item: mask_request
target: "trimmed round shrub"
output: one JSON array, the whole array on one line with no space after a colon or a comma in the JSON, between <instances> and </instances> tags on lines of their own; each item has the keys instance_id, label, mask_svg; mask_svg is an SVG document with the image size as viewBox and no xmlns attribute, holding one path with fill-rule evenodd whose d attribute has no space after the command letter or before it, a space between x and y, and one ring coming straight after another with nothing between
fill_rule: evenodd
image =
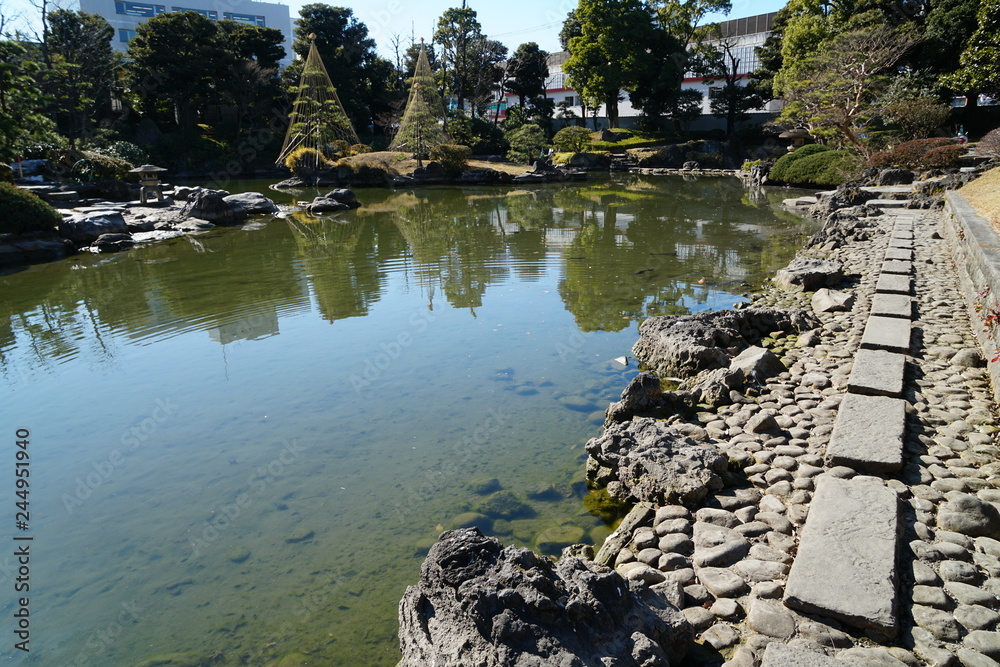
<instances>
[{"instance_id":1,"label":"trimmed round shrub","mask_svg":"<svg viewBox=\"0 0 1000 667\"><path fill-rule=\"evenodd\" d=\"M924 155L932 149L956 144L953 139L944 137L935 137L904 142L886 151L881 151L874 154L868 160L868 167L885 168L923 169L930 168L924 161Z\"/></svg>"},{"instance_id":2,"label":"trimmed round shrub","mask_svg":"<svg viewBox=\"0 0 1000 667\"><path fill-rule=\"evenodd\" d=\"M508 159L519 164L527 164L538 158L542 149L547 144L544 130L538 125L529 123L521 126L506 135L511 149L508 154Z\"/></svg>"},{"instance_id":3,"label":"trimmed round shrub","mask_svg":"<svg viewBox=\"0 0 1000 667\"><path fill-rule=\"evenodd\" d=\"M553 144L558 152L568 152L575 153L584 152L591 142L591 133L585 128L577 126L568 126L559 130L553 137Z\"/></svg>"},{"instance_id":4,"label":"trimmed round shrub","mask_svg":"<svg viewBox=\"0 0 1000 667\"><path fill-rule=\"evenodd\" d=\"M829 186L837 186L852 179L861 167L862 159L853 153L845 150L827 150L813 153L793 162L784 172L782 180L787 183L798 185Z\"/></svg>"},{"instance_id":5,"label":"trimmed round shrub","mask_svg":"<svg viewBox=\"0 0 1000 667\"><path fill-rule=\"evenodd\" d=\"M947 169L959 167L959 159L967 153L967 146L957 145L949 145L931 149L924 154L921 160L925 168L932 169Z\"/></svg>"},{"instance_id":6,"label":"trimmed round shrub","mask_svg":"<svg viewBox=\"0 0 1000 667\"><path fill-rule=\"evenodd\" d=\"M796 150L781 157L776 161L769 174L769 179L773 181L794 183L794 181L789 180L787 172L795 163L808 157L823 152L827 152L833 150L828 146L817 144L808 144Z\"/></svg>"},{"instance_id":7,"label":"trimmed round shrub","mask_svg":"<svg viewBox=\"0 0 1000 667\"><path fill-rule=\"evenodd\" d=\"M369 153L373 152L373 148L367 144L354 144L349 147L349 155L355 155Z\"/></svg>"},{"instance_id":8,"label":"trimmed round shrub","mask_svg":"<svg viewBox=\"0 0 1000 667\"><path fill-rule=\"evenodd\" d=\"M347 156L350 154L351 145L347 141L340 139L332 141L332 149L337 155L342 157Z\"/></svg>"},{"instance_id":9,"label":"trimmed round shrub","mask_svg":"<svg viewBox=\"0 0 1000 667\"><path fill-rule=\"evenodd\" d=\"M981 155L994 156L1000 156L1000 128L996 128L988 133L978 142L976 151Z\"/></svg>"},{"instance_id":10,"label":"trimmed round shrub","mask_svg":"<svg viewBox=\"0 0 1000 667\"><path fill-rule=\"evenodd\" d=\"M317 175L321 171L328 168L333 164L318 150L313 148L303 147L299 147L290 153L285 159L284 163L296 176L303 177L309 177Z\"/></svg>"},{"instance_id":11,"label":"trimmed round shrub","mask_svg":"<svg viewBox=\"0 0 1000 667\"><path fill-rule=\"evenodd\" d=\"M0 182L7 183L14 183L14 174L13 170L9 165L5 164L0 164Z\"/></svg>"},{"instance_id":12,"label":"trimmed round shrub","mask_svg":"<svg viewBox=\"0 0 1000 667\"><path fill-rule=\"evenodd\" d=\"M470 147L461 145L443 144L431 148L429 158L440 163L448 175L457 175L466 169L468 161L471 158L472 152Z\"/></svg>"},{"instance_id":13,"label":"trimmed round shrub","mask_svg":"<svg viewBox=\"0 0 1000 667\"><path fill-rule=\"evenodd\" d=\"M36 195L21 189L9 183L0 183L0 233L21 234L38 231L53 231L62 219L61 215L52 207Z\"/></svg>"}]
</instances>

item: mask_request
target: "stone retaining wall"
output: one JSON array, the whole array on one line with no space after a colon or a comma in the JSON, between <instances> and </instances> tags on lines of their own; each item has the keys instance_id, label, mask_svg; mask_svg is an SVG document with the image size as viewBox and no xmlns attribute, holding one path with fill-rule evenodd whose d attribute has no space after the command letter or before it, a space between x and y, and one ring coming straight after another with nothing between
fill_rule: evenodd
<instances>
[{"instance_id":1,"label":"stone retaining wall","mask_svg":"<svg viewBox=\"0 0 1000 667\"><path fill-rule=\"evenodd\" d=\"M977 214L968 202L957 191L948 191L945 196L947 219L942 231L951 248L964 297L969 311L974 330L987 362L995 398L1000 402L1000 361L992 361L1000 352L1000 320L988 332L984 323L987 308L995 308L1000 317L1000 236L989 222ZM985 296L980 296L988 286L989 290Z\"/></svg>"}]
</instances>

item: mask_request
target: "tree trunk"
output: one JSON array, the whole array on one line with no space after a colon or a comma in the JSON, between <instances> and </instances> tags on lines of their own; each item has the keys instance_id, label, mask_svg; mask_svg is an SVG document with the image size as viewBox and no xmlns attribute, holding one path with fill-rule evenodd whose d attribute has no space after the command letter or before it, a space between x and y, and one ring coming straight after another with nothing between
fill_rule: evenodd
<instances>
[{"instance_id":1,"label":"tree trunk","mask_svg":"<svg viewBox=\"0 0 1000 667\"><path fill-rule=\"evenodd\" d=\"M617 129L619 127L618 106L618 92L617 90L606 96L605 105L609 124L609 128Z\"/></svg>"}]
</instances>

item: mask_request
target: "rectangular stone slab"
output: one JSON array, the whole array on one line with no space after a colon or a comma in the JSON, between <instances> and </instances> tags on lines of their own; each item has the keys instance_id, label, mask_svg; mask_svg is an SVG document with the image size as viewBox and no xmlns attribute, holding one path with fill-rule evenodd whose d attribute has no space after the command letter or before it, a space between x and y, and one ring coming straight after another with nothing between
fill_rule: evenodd
<instances>
[{"instance_id":1,"label":"rectangular stone slab","mask_svg":"<svg viewBox=\"0 0 1000 667\"><path fill-rule=\"evenodd\" d=\"M914 236L912 228L902 228L898 226L893 230L891 234L891 238L896 239L906 239L913 240Z\"/></svg>"},{"instance_id":2,"label":"rectangular stone slab","mask_svg":"<svg viewBox=\"0 0 1000 667\"><path fill-rule=\"evenodd\" d=\"M857 394L880 396L901 397L904 389L905 355L881 350L859 349L855 355L855 359L847 385L848 391Z\"/></svg>"},{"instance_id":3,"label":"rectangular stone slab","mask_svg":"<svg viewBox=\"0 0 1000 667\"><path fill-rule=\"evenodd\" d=\"M913 270L913 264L911 261L895 260L885 260L880 271L883 273L905 275L911 275Z\"/></svg>"},{"instance_id":4,"label":"rectangular stone slab","mask_svg":"<svg viewBox=\"0 0 1000 667\"><path fill-rule=\"evenodd\" d=\"M895 248L889 247L885 254L885 260L892 260L913 261L913 252L914 251L900 248Z\"/></svg>"},{"instance_id":5,"label":"rectangular stone slab","mask_svg":"<svg viewBox=\"0 0 1000 667\"><path fill-rule=\"evenodd\" d=\"M904 319L875 316L870 316L866 324L861 343L861 347L865 349L883 350L905 354L909 352L911 327L909 321Z\"/></svg>"},{"instance_id":6,"label":"rectangular stone slab","mask_svg":"<svg viewBox=\"0 0 1000 667\"><path fill-rule=\"evenodd\" d=\"M875 294L872 300L870 314L876 316L900 318L910 320L913 315L912 301L910 297L906 295L894 294Z\"/></svg>"},{"instance_id":7,"label":"rectangular stone slab","mask_svg":"<svg viewBox=\"0 0 1000 667\"><path fill-rule=\"evenodd\" d=\"M865 476L844 479L822 474L818 480L798 549L787 581L784 602L790 608L833 618L882 638L893 639L898 631L898 590L897 546L900 525L897 495L879 479Z\"/></svg>"},{"instance_id":8,"label":"rectangular stone slab","mask_svg":"<svg viewBox=\"0 0 1000 667\"><path fill-rule=\"evenodd\" d=\"M881 273L876 284L876 293L910 295L912 288L912 281L909 276L904 276L893 274Z\"/></svg>"},{"instance_id":9,"label":"rectangular stone slab","mask_svg":"<svg viewBox=\"0 0 1000 667\"><path fill-rule=\"evenodd\" d=\"M912 250L914 247L914 243L913 239L891 238L889 244L889 248L897 248L908 249Z\"/></svg>"},{"instance_id":10,"label":"rectangular stone slab","mask_svg":"<svg viewBox=\"0 0 1000 667\"><path fill-rule=\"evenodd\" d=\"M900 398L847 393L839 408L831 437L826 453L829 463L834 466L843 465L861 472L873 474L895 472L901 469L903 464L903 440L905 428L905 401Z\"/></svg>"}]
</instances>

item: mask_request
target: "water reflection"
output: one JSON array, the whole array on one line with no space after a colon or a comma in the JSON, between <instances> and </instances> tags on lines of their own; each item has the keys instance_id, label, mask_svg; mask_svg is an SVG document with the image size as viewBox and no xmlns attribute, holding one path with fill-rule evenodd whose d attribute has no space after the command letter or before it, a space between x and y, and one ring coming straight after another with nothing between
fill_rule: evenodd
<instances>
[{"instance_id":1,"label":"water reflection","mask_svg":"<svg viewBox=\"0 0 1000 667\"><path fill-rule=\"evenodd\" d=\"M773 260L804 221L773 214L768 206L778 195L744 193L736 180L629 177L622 181L520 190L433 188L417 191L363 191L364 206L358 211L321 219L299 214L248 235L222 229L191 240L180 239L109 258L84 256L2 277L0 287L8 296L0 306L0 363L8 377L12 370L11 349L19 348L27 365L38 370L75 357L85 345L88 358L111 363L116 349L105 341L107 332L120 332L137 341L156 339L199 328L213 332L213 339L225 343L259 334L239 333L242 322L267 322L268 334L278 334L277 317L316 308L330 322L365 315L385 294L388 273L403 272L433 309L435 297L473 313L482 305L490 286L514 277L529 282L543 273L554 255L562 264L559 294L584 331L620 331L631 322L654 315L678 313L704 301L712 288L739 292L745 282L775 269Z\"/></svg>"}]
</instances>

